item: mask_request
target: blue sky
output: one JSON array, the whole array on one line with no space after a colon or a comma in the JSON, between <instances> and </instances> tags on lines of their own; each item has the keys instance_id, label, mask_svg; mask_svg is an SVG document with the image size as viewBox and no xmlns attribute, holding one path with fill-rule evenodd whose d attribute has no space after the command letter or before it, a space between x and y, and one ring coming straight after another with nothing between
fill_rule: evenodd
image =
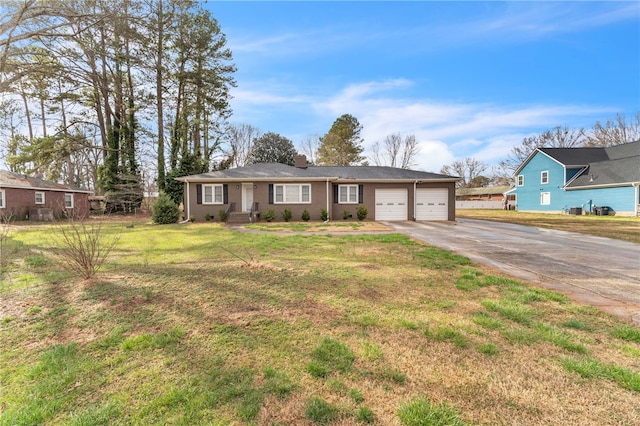
<instances>
[{"instance_id":1,"label":"blue sky","mask_svg":"<svg viewBox=\"0 0 640 426\"><path fill-rule=\"evenodd\" d=\"M363 126L365 154L369 153L371 145L393 133L414 134L421 145L415 169L438 172L443 165L468 157L494 165L525 137L559 126L591 128L597 120L604 122L623 112L629 119L640 110L640 3L636 1L616 2L396 2L210 1L202 4L217 19L233 53L238 87L232 90L233 123L251 124L264 132L276 132L292 140L297 147L306 138L325 135L336 118L346 113L355 116Z\"/></svg>"}]
</instances>

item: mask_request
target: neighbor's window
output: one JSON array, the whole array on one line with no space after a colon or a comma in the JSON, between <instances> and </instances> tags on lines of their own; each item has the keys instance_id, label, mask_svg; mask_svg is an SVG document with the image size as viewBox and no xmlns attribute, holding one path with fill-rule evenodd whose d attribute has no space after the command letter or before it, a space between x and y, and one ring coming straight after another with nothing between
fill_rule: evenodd
<instances>
[{"instance_id":1,"label":"neighbor's window","mask_svg":"<svg viewBox=\"0 0 640 426\"><path fill-rule=\"evenodd\" d=\"M297 203L310 203L311 201L310 191L311 185L309 184L285 184L281 185L274 185L274 203L288 204Z\"/></svg>"},{"instance_id":2,"label":"neighbor's window","mask_svg":"<svg viewBox=\"0 0 640 426\"><path fill-rule=\"evenodd\" d=\"M517 178L517 186L520 187L524 186L524 175L518 175Z\"/></svg>"},{"instance_id":3,"label":"neighbor's window","mask_svg":"<svg viewBox=\"0 0 640 426\"><path fill-rule=\"evenodd\" d=\"M551 193L549 192L542 192L540 195L540 204L543 205L550 205L550 197Z\"/></svg>"},{"instance_id":4,"label":"neighbor's window","mask_svg":"<svg viewBox=\"0 0 640 426\"><path fill-rule=\"evenodd\" d=\"M541 174L541 184L547 184L549 180L549 172L547 171L542 171Z\"/></svg>"},{"instance_id":5,"label":"neighbor's window","mask_svg":"<svg viewBox=\"0 0 640 426\"><path fill-rule=\"evenodd\" d=\"M358 185L339 185L339 204L358 204Z\"/></svg>"},{"instance_id":6,"label":"neighbor's window","mask_svg":"<svg viewBox=\"0 0 640 426\"><path fill-rule=\"evenodd\" d=\"M5 202L5 192L4 190L0 190L0 208L4 208L6 207Z\"/></svg>"},{"instance_id":7,"label":"neighbor's window","mask_svg":"<svg viewBox=\"0 0 640 426\"><path fill-rule=\"evenodd\" d=\"M74 207L74 195L72 194L65 194L64 198L64 202L65 208L70 209Z\"/></svg>"},{"instance_id":8,"label":"neighbor's window","mask_svg":"<svg viewBox=\"0 0 640 426\"><path fill-rule=\"evenodd\" d=\"M43 192L35 192L35 204L45 204L45 193Z\"/></svg>"},{"instance_id":9,"label":"neighbor's window","mask_svg":"<svg viewBox=\"0 0 640 426\"><path fill-rule=\"evenodd\" d=\"M211 184L202 186L203 192L203 204L223 204L223 185L219 184L216 185Z\"/></svg>"}]
</instances>

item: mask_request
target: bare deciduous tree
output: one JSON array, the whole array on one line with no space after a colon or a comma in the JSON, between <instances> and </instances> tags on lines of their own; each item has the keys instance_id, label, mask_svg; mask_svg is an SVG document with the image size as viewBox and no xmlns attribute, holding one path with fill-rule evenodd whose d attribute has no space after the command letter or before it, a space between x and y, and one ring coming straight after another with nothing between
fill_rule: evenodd
<instances>
[{"instance_id":1,"label":"bare deciduous tree","mask_svg":"<svg viewBox=\"0 0 640 426\"><path fill-rule=\"evenodd\" d=\"M319 135L310 135L305 138L299 145L299 151L306 156L308 163L312 165L315 165L317 161L317 152L319 145Z\"/></svg>"},{"instance_id":2,"label":"bare deciduous tree","mask_svg":"<svg viewBox=\"0 0 640 426\"><path fill-rule=\"evenodd\" d=\"M603 124L598 120L591 130L586 133L586 145L592 147L603 147L610 146L632 142L640 140L640 111L638 111L633 119L627 121L624 114L618 113L615 120L608 120Z\"/></svg>"},{"instance_id":3,"label":"bare deciduous tree","mask_svg":"<svg viewBox=\"0 0 640 426\"><path fill-rule=\"evenodd\" d=\"M419 151L419 147L414 134L403 137L398 133L387 135L382 144L377 140L372 147L372 162L378 166L387 166L396 167L404 169L408 169L415 164L415 158Z\"/></svg>"},{"instance_id":4,"label":"bare deciduous tree","mask_svg":"<svg viewBox=\"0 0 640 426\"><path fill-rule=\"evenodd\" d=\"M584 146L585 140L585 133L583 129L570 129L566 127L557 126L540 134L525 138L521 144L513 147L507 158L499 164L507 173L513 173L527 158L534 150L541 147L552 148L571 148Z\"/></svg>"},{"instance_id":5,"label":"bare deciduous tree","mask_svg":"<svg viewBox=\"0 0 640 426\"><path fill-rule=\"evenodd\" d=\"M443 166L441 169L440 173L447 175L456 176L462 178L461 180L456 183L456 187L461 188L466 188L485 183L489 179L482 179L482 174L487 170L488 166L484 163L473 158L467 158L460 160L455 160L452 164Z\"/></svg>"},{"instance_id":6,"label":"bare deciduous tree","mask_svg":"<svg viewBox=\"0 0 640 426\"><path fill-rule=\"evenodd\" d=\"M247 161L250 153L253 146L254 140L260 137L262 133L259 129L249 124L244 124L233 124L229 125L223 138L224 140L223 148L227 157L231 162L230 167L241 167L247 164Z\"/></svg>"}]
</instances>

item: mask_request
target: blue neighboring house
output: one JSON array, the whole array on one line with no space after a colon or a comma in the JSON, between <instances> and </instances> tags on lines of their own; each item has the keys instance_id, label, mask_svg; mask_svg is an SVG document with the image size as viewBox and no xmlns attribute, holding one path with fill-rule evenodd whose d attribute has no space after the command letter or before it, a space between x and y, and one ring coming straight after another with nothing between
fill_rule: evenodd
<instances>
[{"instance_id":1,"label":"blue neighboring house","mask_svg":"<svg viewBox=\"0 0 640 426\"><path fill-rule=\"evenodd\" d=\"M603 214L638 215L640 207L640 141L610 147L598 148L538 148L521 164L514 174L516 178L516 187L508 193L516 195L516 208L521 211L562 212L578 214L582 212Z\"/></svg>"}]
</instances>

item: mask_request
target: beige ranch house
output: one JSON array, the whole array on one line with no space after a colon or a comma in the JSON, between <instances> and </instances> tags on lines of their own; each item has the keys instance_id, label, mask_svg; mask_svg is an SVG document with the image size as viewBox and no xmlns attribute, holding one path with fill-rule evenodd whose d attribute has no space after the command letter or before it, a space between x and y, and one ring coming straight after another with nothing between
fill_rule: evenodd
<instances>
[{"instance_id":1,"label":"beige ranch house","mask_svg":"<svg viewBox=\"0 0 640 426\"><path fill-rule=\"evenodd\" d=\"M455 221L455 184L460 178L440 174L388 167L370 166L308 166L305 156L296 156L296 166L273 163L260 163L243 167L176 178L184 184L184 203L185 217L197 220L220 220L221 216L236 222L247 222L259 220L266 210L274 210L276 221L282 221L282 211L289 209L292 214L291 221L300 221L305 210L309 213L311 220L321 220L322 212L326 211L329 220L343 220L346 216L355 219L358 207L365 206L368 212L367 218L379 221Z\"/></svg>"}]
</instances>

